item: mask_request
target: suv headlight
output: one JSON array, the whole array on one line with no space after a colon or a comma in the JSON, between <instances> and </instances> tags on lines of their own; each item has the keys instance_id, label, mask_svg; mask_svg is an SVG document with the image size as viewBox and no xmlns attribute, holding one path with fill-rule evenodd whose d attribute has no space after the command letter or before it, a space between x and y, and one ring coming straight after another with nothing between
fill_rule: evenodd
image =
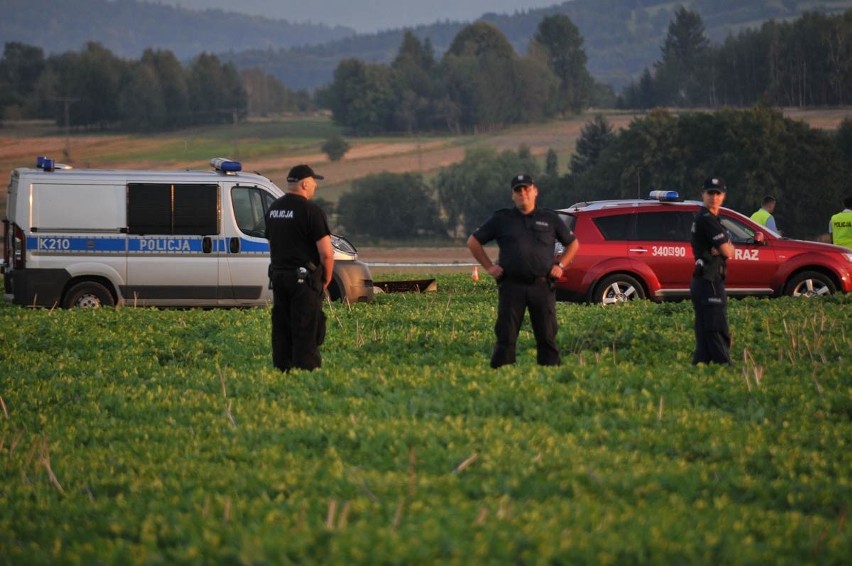
<instances>
[{"instance_id":1,"label":"suv headlight","mask_svg":"<svg viewBox=\"0 0 852 566\"><path fill-rule=\"evenodd\" d=\"M841 254L845 259L851 263L852 263L852 253L841 253Z\"/></svg>"}]
</instances>

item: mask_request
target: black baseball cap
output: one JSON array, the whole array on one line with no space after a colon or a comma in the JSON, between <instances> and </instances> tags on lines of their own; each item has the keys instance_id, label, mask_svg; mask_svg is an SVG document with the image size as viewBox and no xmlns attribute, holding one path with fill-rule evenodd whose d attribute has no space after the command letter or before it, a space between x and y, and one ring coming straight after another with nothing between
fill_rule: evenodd
<instances>
[{"instance_id":1,"label":"black baseball cap","mask_svg":"<svg viewBox=\"0 0 852 566\"><path fill-rule=\"evenodd\" d=\"M533 185L533 180L530 175L522 174L521 175L517 175L512 178L511 185L512 190L514 190L518 187L528 186Z\"/></svg>"},{"instance_id":2,"label":"black baseball cap","mask_svg":"<svg viewBox=\"0 0 852 566\"><path fill-rule=\"evenodd\" d=\"M715 192L726 193L726 186L724 181L721 177L715 176L711 176L704 181L703 186L703 190L709 192Z\"/></svg>"},{"instance_id":3,"label":"black baseball cap","mask_svg":"<svg viewBox=\"0 0 852 566\"><path fill-rule=\"evenodd\" d=\"M287 178L287 183L295 183L309 177L312 177L317 180L322 180L324 177L315 173L311 167L305 164L301 164L293 167L289 172Z\"/></svg>"}]
</instances>

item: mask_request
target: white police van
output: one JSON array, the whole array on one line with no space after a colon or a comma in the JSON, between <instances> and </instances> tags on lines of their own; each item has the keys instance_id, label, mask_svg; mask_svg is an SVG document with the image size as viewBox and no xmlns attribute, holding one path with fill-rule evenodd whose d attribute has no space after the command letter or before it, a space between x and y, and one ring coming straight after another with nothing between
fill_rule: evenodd
<instances>
[{"instance_id":1,"label":"white police van","mask_svg":"<svg viewBox=\"0 0 852 566\"><path fill-rule=\"evenodd\" d=\"M4 289L6 299L21 305L35 306L90 307L119 305L227 307L265 305L273 300L268 285L269 243L263 236L265 211L284 192L264 176L241 172L241 163L221 158L211 160L212 171L79 170L56 164L50 158L38 157L36 168L17 168L11 173L4 230ZM374 286L367 265L357 259L357 250L344 238L334 235L335 266L329 297L351 302L371 302Z\"/></svg>"}]
</instances>

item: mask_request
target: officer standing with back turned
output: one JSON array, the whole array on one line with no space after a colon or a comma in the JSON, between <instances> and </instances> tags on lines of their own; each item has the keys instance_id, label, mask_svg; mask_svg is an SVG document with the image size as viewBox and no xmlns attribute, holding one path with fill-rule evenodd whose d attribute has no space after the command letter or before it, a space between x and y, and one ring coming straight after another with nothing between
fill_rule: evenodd
<instances>
[{"instance_id":1,"label":"officer standing with back turned","mask_svg":"<svg viewBox=\"0 0 852 566\"><path fill-rule=\"evenodd\" d=\"M319 347L325 336L325 316L322 310L324 291L330 283L333 275L333 250L326 216L320 207L311 201L317 188L317 180L324 179L306 165L297 165L290 170L287 179L288 186L286 194L273 202L266 214L266 237L269 241L271 261L269 272L273 292L272 323L271 339L273 363L276 368L286 372L293 368L312 370L321 366Z\"/></svg>"},{"instance_id":2,"label":"officer standing with back turned","mask_svg":"<svg viewBox=\"0 0 852 566\"><path fill-rule=\"evenodd\" d=\"M695 262L695 268L690 287L695 317L695 330L696 346L692 361L693 365L700 363L709 363L732 364L729 351L731 342L727 316L727 298L725 286L726 268L726 260L734 256L734 247L726 231L719 220L719 213L726 196L726 187L723 179L713 176L704 181L702 196L703 206L696 215L692 227L691 243Z\"/></svg>"},{"instance_id":3,"label":"officer standing with back turned","mask_svg":"<svg viewBox=\"0 0 852 566\"><path fill-rule=\"evenodd\" d=\"M542 365L558 365L562 362L556 342L557 324L553 280L561 276L578 250L579 244L574 234L553 211L535 207L538 190L529 175L517 175L511 180L512 198L515 206L497 211L469 237L467 244L473 256L498 283L498 314L495 326L496 342L490 364L493 369L516 361L516 343L524 313L528 308L537 348L537 364ZM499 260L493 263L482 245L496 239L499 249ZM566 246L559 258L554 259L556 241Z\"/></svg>"}]
</instances>

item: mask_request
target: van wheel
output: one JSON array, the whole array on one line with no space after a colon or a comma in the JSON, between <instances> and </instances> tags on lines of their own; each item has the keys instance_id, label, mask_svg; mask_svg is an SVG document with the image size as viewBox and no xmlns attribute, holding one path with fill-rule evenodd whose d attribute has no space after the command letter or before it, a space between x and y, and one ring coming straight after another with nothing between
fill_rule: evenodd
<instances>
[{"instance_id":1,"label":"van wheel","mask_svg":"<svg viewBox=\"0 0 852 566\"><path fill-rule=\"evenodd\" d=\"M592 296L592 302L605 305L625 302L637 299L645 299L645 294L644 289L639 281L633 277L625 274L616 274L604 278L596 286Z\"/></svg>"},{"instance_id":2,"label":"van wheel","mask_svg":"<svg viewBox=\"0 0 852 566\"><path fill-rule=\"evenodd\" d=\"M793 297L812 297L827 296L836 292L836 288L832 280L827 276L821 273L813 271L807 271L798 274L789 280L786 286L786 294Z\"/></svg>"},{"instance_id":3,"label":"van wheel","mask_svg":"<svg viewBox=\"0 0 852 566\"><path fill-rule=\"evenodd\" d=\"M98 308L102 306L110 307L115 305L115 301L111 293L103 284L92 281L85 281L74 285L68 291L63 302L64 308Z\"/></svg>"}]
</instances>

